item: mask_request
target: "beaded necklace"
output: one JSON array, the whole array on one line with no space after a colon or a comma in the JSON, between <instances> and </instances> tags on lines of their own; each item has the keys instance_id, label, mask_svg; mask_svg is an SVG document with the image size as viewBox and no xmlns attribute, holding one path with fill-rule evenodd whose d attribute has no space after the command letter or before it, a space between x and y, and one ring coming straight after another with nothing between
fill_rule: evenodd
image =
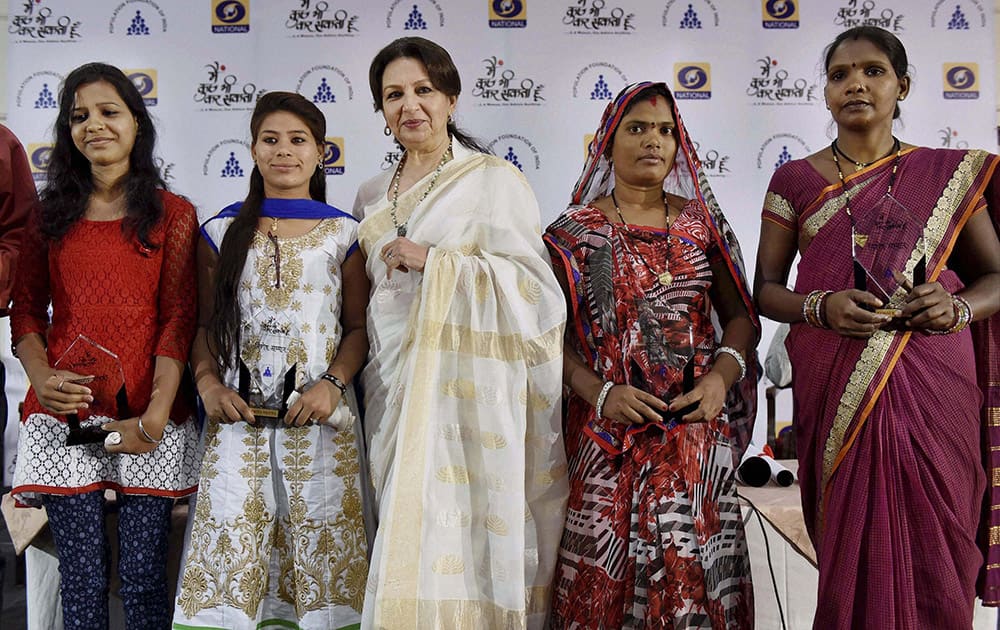
<instances>
[{"instance_id":1,"label":"beaded necklace","mask_svg":"<svg viewBox=\"0 0 1000 630\"><path fill-rule=\"evenodd\" d=\"M840 147L836 139L832 141L831 146L834 152L835 156L838 154L854 164L855 166L855 173L888 156L895 152L898 152L900 144L898 139L893 136L894 143L888 152L881 157L867 163L856 160L845 153Z\"/></svg>"},{"instance_id":2,"label":"beaded necklace","mask_svg":"<svg viewBox=\"0 0 1000 630\"><path fill-rule=\"evenodd\" d=\"M669 286L673 281L673 276L669 268L671 253L671 245L670 240L672 224L669 215L669 205L666 198L666 194L664 192L663 201L665 210L667 231L666 240L667 249L665 267L664 272L656 272L652 267L638 251L634 252L651 274L656 277L660 285L665 286ZM621 222L628 230L631 227L625 219L622 214L615 195L615 191L613 188L610 195L616 211Z\"/></svg>"},{"instance_id":3,"label":"beaded necklace","mask_svg":"<svg viewBox=\"0 0 1000 630\"><path fill-rule=\"evenodd\" d=\"M391 217L396 230L397 236L401 237L406 236L408 219L402 223L399 223L397 215L399 190L399 184L403 168L407 160L408 152L404 152L395 172L393 179L392 192L392 204L390 210ZM446 163L452 155L452 147L450 139L449 145L436 168L427 188L426 188L414 207L418 206L423 202L434 187Z\"/></svg>"}]
</instances>

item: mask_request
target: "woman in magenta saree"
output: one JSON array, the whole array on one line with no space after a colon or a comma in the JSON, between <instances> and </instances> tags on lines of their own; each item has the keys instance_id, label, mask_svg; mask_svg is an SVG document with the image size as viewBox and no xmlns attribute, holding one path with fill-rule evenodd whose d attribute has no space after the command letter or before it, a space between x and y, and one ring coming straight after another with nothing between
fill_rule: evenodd
<instances>
[{"instance_id":1,"label":"woman in magenta saree","mask_svg":"<svg viewBox=\"0 0 1000 630\"><path fill-rule=\"evenodd\" d=\"M668 89L661 83L639 83L626 88L607 107L569 209L547 228L545 237L569 307L563 378L570 391L564 425L570 477L570 500L554 583L551 628L743 629L753 627L752 590L747 552L734 481L734 467L746 445L755 409L757 325L743 273L739 246L711 192ZM720 326L713 326L713 308Z\"/></svg>"},{"instance_id":2,"label":"woman in magenta saree","mask_svg":"<svg viewBox=\"0 0 1000 630\"><path fill-rule=\"evenodd\" d=\"M997 339L983 343L995 326L1000 290L1000 246L986 206L998 157L982 151L935 150L902 144L892 136L892 121L909 90L905 52L895 36L871 27L846 31L828 48L826 99L839 131L831 147L783 166L774 174L765 200L755 290L762 315L793 323L786 343L793 366L794 414L804 515L817 555L820 582L814 628L971 628L977 576L983 563L983 551L977 543L986 483L980 436L998 429L984 425L980 377L998 383ZM784 287L795 252L801 255L794 292ZM984 589L986 603L995 603L994 589ZM986 575L984 585L998 584L996 575ZM969 320L980 336L974 343Z\"/></svg>"}]
</instances>

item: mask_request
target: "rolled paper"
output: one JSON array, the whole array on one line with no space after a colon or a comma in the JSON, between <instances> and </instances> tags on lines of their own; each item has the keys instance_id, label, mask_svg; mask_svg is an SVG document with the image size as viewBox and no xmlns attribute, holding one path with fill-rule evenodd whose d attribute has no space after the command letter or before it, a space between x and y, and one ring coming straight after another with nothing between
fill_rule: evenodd
<instances>
[{"instance_id":1,"label":"rolled paper","mask_svg":"<svg viewBox=\"0 0 1000 630\"><path fill-rule=\"evenodd\" d=\"M341 398L337 406L329 417L317 421L317 424L326 425L340 431L346 430L352 428L354 423L355 417L351 412L344 398ZM286 401L286 409L294 405L301 395L298 391L292 391Z\"/></svg>"},{"instance_id":2,"label":"rolled paper","mask_svg":"<svg viewBox=\"0 0 1000 630\"><path fill-rule=\"evenodd\" d=\"M771 478L771 468L762 456L749 456L744 458L737 471L737 476L738 480L747 485L755 487L761 487L768 483Z\"/></svg>"},{"instance_id":3,"label":"rolled paper","mask_svg":"<svg viewBox=\"0 0 1000 630\"><path fill-rule=\"evenodd\" d=\"M795 481L795 476L793 472L786 467L768 455L763 453L757 457L762 459L768 464L770 472L770 478L778 485L784 487L792 485Z\"/></svg>"}]
</instances>

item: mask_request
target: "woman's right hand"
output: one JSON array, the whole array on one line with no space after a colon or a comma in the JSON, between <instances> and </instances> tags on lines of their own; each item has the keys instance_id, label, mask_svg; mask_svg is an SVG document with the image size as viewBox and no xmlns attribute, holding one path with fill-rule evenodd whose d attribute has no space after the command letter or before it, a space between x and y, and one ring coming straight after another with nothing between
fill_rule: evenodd
<instances>
[{"instance_id":1,"label":"woman's right hand","mask_svg":"<svg viewBox=\"0 0 1000 630\"><path fill-rule=\"evenodd\" d=\"M205 410L208 419L227 424L243 421L251 425L255 424L255 418L246 402L241 398L237 392L227 387L219 381L206 387L203 391L199 391Z\"/></svg>"},{"instance_id":2,"label":"woman's right hand","mask_svg":"<svg viewBox=\"0 0 1000 630\"><path fill-rule=\"evenodd\" d=\"M93 400L92 392L85 384L93 380L92 376L81 375L67 370L50 369L29 379L39 402L44 408L56 414L62 415L75 413L82 409L86 409Z\"/></svg>"},{"instance_id":3,"label":"woman's right hand","mask_svg":"<svg viewBox=\"0 0 1000 630\"><path fill-rule=\"evenodd\" d=\"M656 397L644 391L626 384L616 384L608 391L603 408L603 417L625 424L640 424L650 421L658 421L663 418L657 410L668 411L668 404Z\"/></svg>"},{"instance_id":4,"label":"woman's right hand","mask_svg":"<svg viewBox=\"0 0 1000 630\"><path fill-rule=\"evenodd\" d=\"M831 293L826 299L824 305L825 319L830 328L840 335L859 338L868 338L877 330L891 321L892 317L886 314L878 314L865 309L862 305L867 305L877 309L883 306L882 301L870 292L852 289Z\"/></svg>"}]
</instances>

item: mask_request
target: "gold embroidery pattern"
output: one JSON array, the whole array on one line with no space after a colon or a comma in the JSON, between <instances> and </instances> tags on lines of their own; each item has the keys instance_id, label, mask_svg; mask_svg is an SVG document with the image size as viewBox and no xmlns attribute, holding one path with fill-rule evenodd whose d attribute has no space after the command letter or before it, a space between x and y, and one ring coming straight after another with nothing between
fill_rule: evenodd
<instances>
[{"instance_id":1,"label":"gold embroidery pattern","mask_svg":"<svg viewBox=\"0 0 1000 630\"><path fill-rule=\"evenodd\" d=\"M518 282L518 289L521 296L528 304L536 305L541 301L542 293L542 288L541 284L531 277L522 276Z\"/></svg>"},{"instance_id":2,"label":"gold embroidery pattern","mask_svg":"<svg viewBox=\"0 0 1000 630\"><path fill-rule=\"evenodd\" d=\"M766 193L764 204L764 209L765 213L770 213L794 225L797 219L796 213L790 203L784 198L776 193L770 191Z\"/></svg>"},{"instance_id":3,"label":"gold embroidery pattern","mask_svg":"<svg viewBox=\"0 0 1000 630\"><path fill-rule=\"evenodd\" d=\"M265 234L255 231L252 246L256 253L253 271L256 279L257 289L263 293L265 302L270 309L282 310L293 306L292 294L301 291L303 267L302 250L320 248L326 241L340 232L343 228L344 218L322 220L315 228L300 236L278 239L281 264L281 287L276 287L276 269L271 255L274 245Z\"/></svg>"},{"instance_id":4,"label":"gold embroidery pattern","mask_svg":"<svg viewBox=\"0 0 1000 630\"><path fill-rule=\"evenodd\" d=\"M526 339L520 334L505 335L492 332L474 331L464 326L428 321L421 331L420 349L435 352L454 352L471 354L478 358L486 358L508 361L516 360L523 357L530 368L553 360L560 356L562 349L563 327L560 325L532 339Z\"/></svg>"},{"instance_id":5,"label":"gold embroidery pattern","mask_svg":"<svg viewBox=\"0 0 1000 630\"><path fill-rule=\"evenodd\" d=\"M835 471L834 464L844 445L848 429L853 422L879 368L883 364L896 336L893 332L877 331L870 339L859 359L839 402L834 422L824 448L822 482L820 486L820 508L819 521L823 522L823 507L826 487ZM905 267L909 275L924 251L933 252L938 250L944 237L948 231L953 213L958 210L957 206L967 194L988 154L980 151L970 151L965 156L948 182L938 200L924 228L923 237L925 248L914 248ZM905 345L911 333L904 333L900 343Z\"/></svg>"},{"instance_id":6,"label":"gold embroidery pattern","mask_svg":"<svg viewBox=\"0 0 1000 630\"><path fill-rule=\"evenodd\" d=\"M819 209L806 219L802 227L802 232L807 239L811 240L827 222L843 208L845 204L844 192L842 191L840 194L826 201ZM854 185L847 189L848 194L852 199L867 185L868 181L861 181L855 180Z\"/></svg>"}]
</instances>

